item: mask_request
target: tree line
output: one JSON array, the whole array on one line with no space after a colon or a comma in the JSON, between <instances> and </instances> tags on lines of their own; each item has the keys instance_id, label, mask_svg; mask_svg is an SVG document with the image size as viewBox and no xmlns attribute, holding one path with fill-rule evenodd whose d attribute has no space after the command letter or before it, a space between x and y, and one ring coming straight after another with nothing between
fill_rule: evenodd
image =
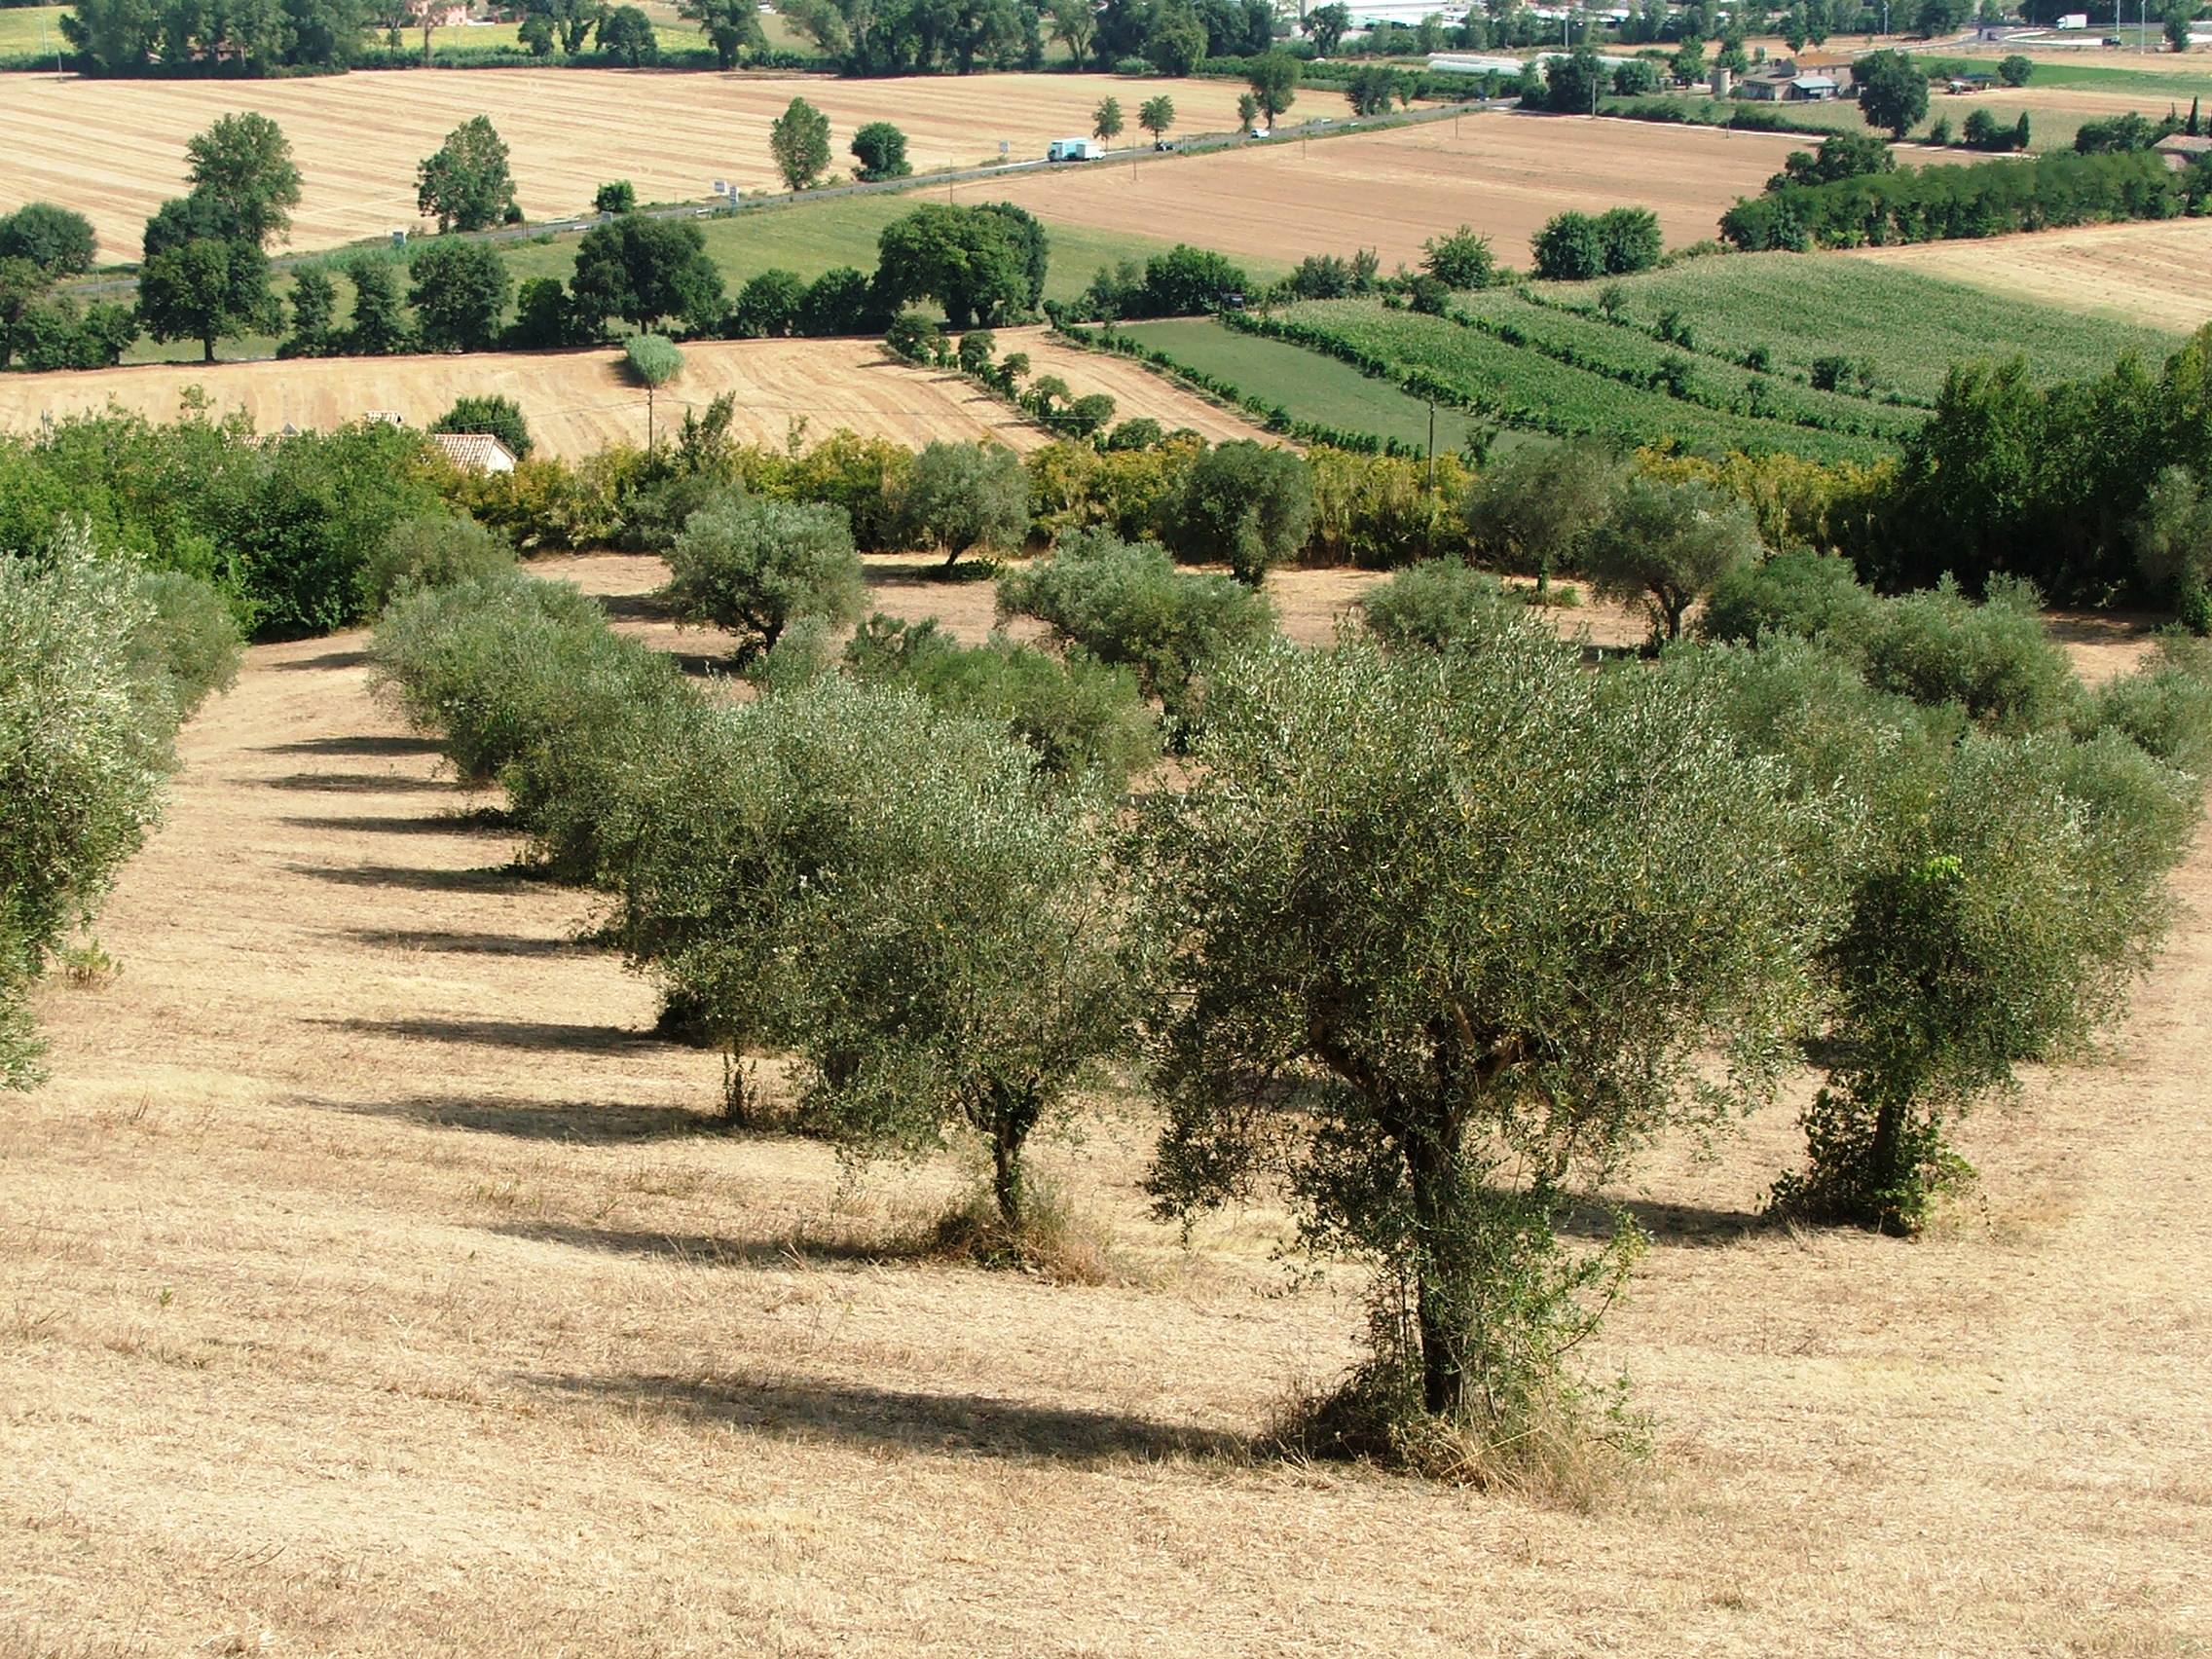
<instances>
[{"instance_id":1,"label":"tree line","mask_svg":"<svg viewBox=\"0 0 2212 1659\"><path fill-rule=\"evenodd\" d=\"M1595 1253L1561 1244L1567 1215L1660 1129L1716 1124L1812 1054L1829 1081L1804 1115L1806 1161L1776 1179L1777 1213L1908 1233L1965 1173L1949 1135L1959 1117L2113 1020L2164 920L2163 877L2194 829L2212 742L2212 658L2175 638L2139 673L2089 693L2043 631L2027 589L1876 598L1832 555L1761 550L1748 514L1702 480L1578 451L1525 467L1549 493L1534 511L1505 467L1471 487L1466 511L1480 547L1561 534L1563 495L1596 518L1564 558L1605 592L1641 596L1668 646L1593 672L1523 601L1456 559L1414 563L1367 600L1364 631L1317 652L1279 641L1264 595L1101 526L1064 534L1051 557L1000 576L999 614L1042 620L1054 646L960 645L878 616L838 654L829 633L860 608L851 517L756 492L735 455L698 434L663 463L695 502L668 543L677 614L729 628L763 692L750 707L706 696L569 591L501 575L402 591L378 630L377 662L405 711L473 780L500 783L546 867L609 895L612 940L662 984L672 1017L732 1054L731 1117L824 1134L856 1160L913 1155L974 1136L990 1157L986 1213L959 1225L987 1260L1030 1259L1031 1140L1068 1123L1101 1075L1140 1078L1166 1119L1147 1185L1163 1216L1195 1216L1266 1183L1291 1197L1307 1248L1372 1266L1371 1359L1306 1426L1316 1448L1366 1452L1491 1469L1589 1426L1569 1357L1630 1268L1639 1235L1617 1211ZM1159 746L1184 752L1177 786L1116 798ZM793 1060L789 1095L762 1094L746 1061L771 1051ZM1706 624L1684 628L1682 592L1712 590ZM1136 696L1160 713L1157 739L1128 719ZM1211 514L1208 490L1189 491L1177 514Z\"/></svg>"}]
</instances>

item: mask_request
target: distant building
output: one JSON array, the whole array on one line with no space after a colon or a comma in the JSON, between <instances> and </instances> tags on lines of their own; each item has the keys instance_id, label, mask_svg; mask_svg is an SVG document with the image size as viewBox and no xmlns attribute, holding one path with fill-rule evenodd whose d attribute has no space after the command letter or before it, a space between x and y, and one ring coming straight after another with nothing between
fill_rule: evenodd
<instances>
[{"instance_id":1,"label":"distant building","mask_svg":"<svg viewBox=\"0 0 2212 1659\"><path fill-rule=\"evenodd\" d=\"M1838 96L1841 89L1837 78L1827 73L1804 72L1794 61L1779 60L1744 78L1739 84L1736 96L1758 101L1828 101Z\"/></svg>"},{"instance_id":2,"label":"distant building","mask_svg":"<svg viewBox=\"0 0 2212 1659\"><path fill-rule=\"evenodd\" d=\"M2212 154L2212 136L2194 136L2182 133L2175 133L2157 141L2153 147L2161 157L2169 169L2177 171L2185 170L2195 163Z\"/></svg>"},{"instance_id":3,"label":"distant building","mask_svg":"<svg viewBox=\"0 0 2212 1659\"><path fill-rule=\"evenodd\" d=\"M498 438L489 434L467 433L431 433L431 441L458 470L486 473L510 473L516 468L516 458Z\"/></svg>"}]
</instances>

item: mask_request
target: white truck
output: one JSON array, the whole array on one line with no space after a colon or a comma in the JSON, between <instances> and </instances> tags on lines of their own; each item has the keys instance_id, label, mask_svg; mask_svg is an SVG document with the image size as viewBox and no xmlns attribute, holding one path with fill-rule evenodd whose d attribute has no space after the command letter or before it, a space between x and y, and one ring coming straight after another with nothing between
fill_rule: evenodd
<instances>
[{"instance_id":1,"label":"white truck","mask_svg":"<svg viewBox=\"0 0 2212 1659\"><path fill-rule=\"evenodd\" d=\"M1053 163L1088 161L1104 159L1106 152L1105 147L1100 141L1090 138L1072 137L1050 141L1047 160Z\"/></svg>"}]
</instances>

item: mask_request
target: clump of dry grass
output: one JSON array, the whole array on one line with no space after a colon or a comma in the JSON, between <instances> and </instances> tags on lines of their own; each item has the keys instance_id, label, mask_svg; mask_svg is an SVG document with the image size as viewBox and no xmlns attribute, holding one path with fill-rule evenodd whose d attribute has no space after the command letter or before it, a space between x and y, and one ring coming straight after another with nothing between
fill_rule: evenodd
<instances>
[{"instance_id":1,"label":"clump of dry grass","mask_svg":"<svg viewBox=\"0 0 2212 1659\"><path fill-rule=\"evenodd\" d=\"M1143 1275L1114 1250L1112 1230L1102 1219L1078 1212L1058 1187L1032 1177L1025 1183L1022 1221L1011 1230L1000 1213L987 1182L977 1182L950 1210L929 1223L910 1242L911 1252L918 1257L1032 1273L1058 1284L1125 1285L1142 1282Z\"/></svg>"},{"instance_id":2,"label":"clump of dry grass","mask_svg":"<svg viewBox=\"0 0 2212 1659\"><path fill-rule=\"evenodd\" d=\"M1422 1409L1417 1371L1397 1356L1380 1356L1362 1365L1331 1390L1296 1392L1263 1440L1287 1457L1350 1461L1588 1513L1620 1498L1645 1465L1650 1451L1647 1427L1626 1405L1625 1384L1594 1394L1578 1387L1562 1387L1537 1398L1510 1423L1437 1416Z\"/></svg>"}]
</instances>

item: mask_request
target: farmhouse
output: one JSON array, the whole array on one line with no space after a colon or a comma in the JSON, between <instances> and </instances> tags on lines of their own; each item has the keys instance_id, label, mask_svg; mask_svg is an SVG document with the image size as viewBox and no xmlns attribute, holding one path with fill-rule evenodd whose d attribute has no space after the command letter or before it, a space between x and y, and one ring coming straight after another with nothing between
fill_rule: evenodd
<instances>
[{"instance_id":1,"label":"farmhouse","mask_svg":"<svg viewBox=\"0 0 2212 1659\"><path fill-rule=\"evenodd\" d=\"M509 473L515 470L516 458L498 437L481 433L433 433L429 441L461 471L484 473Z\"/></svg>"},{"instance_id":2,"label":"farmhouse","mask_svg":"<svg viewBox=\"0 0 2212 1659\"><path fill-rule=\"evenodd\" d=\"M2183 171L2212 153L2212 136L2205 136L2175 133L2158 140L2153 147L2171 171Z\"/></svg>"},{"instance_id":3,"label":"farmhouse","mask_svg":"<svg viewBox=\"0 0 2212 1659\"><path fill-rule=\"evenodd\" d=\"M1795 64L1785 61L1743 79L1737 91L1738 96L1756 101L1828 101L1840 95L1841 87L1834 76L1822 72L1801 71Z\"/></svg>"}]
</instances>

